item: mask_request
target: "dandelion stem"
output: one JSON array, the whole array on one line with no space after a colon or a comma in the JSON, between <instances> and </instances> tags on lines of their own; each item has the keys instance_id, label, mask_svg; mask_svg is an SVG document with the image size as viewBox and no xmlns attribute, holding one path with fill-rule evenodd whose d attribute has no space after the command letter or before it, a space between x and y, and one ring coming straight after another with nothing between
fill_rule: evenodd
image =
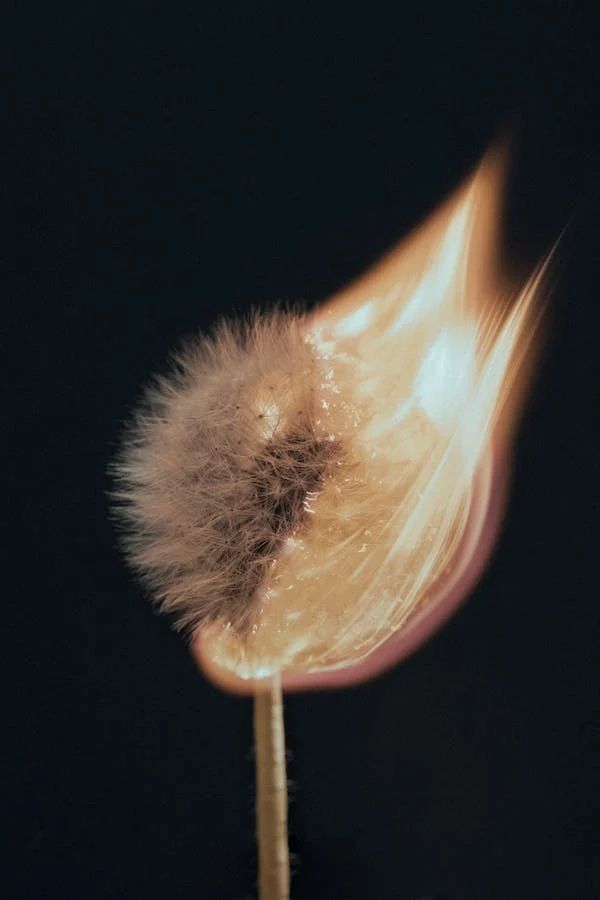
<instances>
[{"instance_id":1,"label":"dandelion stem","mask_svg":"<svg viewBox=\"0 0 600 900\"><path fill-rule=\"evenodd\" d=\"M257 690L254 699L254 722L256 765L256 817L257 827L259 900L289 900L289 861L287 831L287 790L283 706L280 676L276 674L271 681L270 688L264 691Z\"/></svg>"}]
</instances>

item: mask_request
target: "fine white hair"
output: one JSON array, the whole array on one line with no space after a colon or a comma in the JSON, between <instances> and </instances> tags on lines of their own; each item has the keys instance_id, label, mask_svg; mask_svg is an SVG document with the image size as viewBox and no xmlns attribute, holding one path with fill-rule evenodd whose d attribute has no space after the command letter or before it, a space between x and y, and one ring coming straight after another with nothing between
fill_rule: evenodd
<instances>
[{"instance_id":1,"label":"fine white hair","mask_svg":"<svg viewBox=\"0 0 600 900\"><path fill-rule=\"evenodd\" d=\"M175 356L171 374L154 379L128 428L114 467L117 484L115 495L126 555L150 591L159 609L172 615L173 626L192 636L202 624L222 621L242 634L251 626L257 594L284 540L307 524L306 498L322 487L341 448L318 432L316 394L317 364L311 344L306 340L302 316L279 310L266 316L255 315L241 323L221 322L211 336L196 338Z\"/></svg>"}]
</instances>

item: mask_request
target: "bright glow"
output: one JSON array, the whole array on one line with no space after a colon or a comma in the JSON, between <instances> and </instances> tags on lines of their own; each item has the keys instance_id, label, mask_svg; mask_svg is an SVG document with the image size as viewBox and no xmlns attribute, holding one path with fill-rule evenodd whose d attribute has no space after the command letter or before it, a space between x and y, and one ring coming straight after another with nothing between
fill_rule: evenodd
<instances>
[{"instance_id":1,"label":"bright glow","mask_svg":"<svg viewBox=\"0 0 600 900\"><path fill-rule=\"evenodd\" d=\"M464 260L464 249L468 236L469 216L471 212L471 204L466 200L449 222L438 252L431 262L430 266L424 273L419 283L392 326L392 333L405 327L413 327L423 321L426 316L439 310L452 287L453 281L460 276L461 264Z\"/></svg>"},{"instance_id":2,"label":"bright glow","mask_svg":"<svg viewBox=\"0 0 600 900\"><path fill-rule=\"evenodd\" d=\"M443 431L449 432L458 422L473 393L473 387L475 372L475 351L476 343L475 328L474 324L468 327L443 330L438 337L433 340L426 352L414 382L414 399L427 415L429 419Z\"/></svg>"},{"instance_id":3,"label":"bright glow","mask_svg":"<svg viewBox=\"0 0 600 900\"><path fill-rule=\"evenodd\" d=\"M452 564L468 523L475 476L493 438L496 448L507 448L524 393L524 362L530 357L536 294L543 269L518 293L498 278L494 257L502 168L498 157L489 155L463 188L417 231L372 270L312 315L306 337L315 353L320 374L317 390L318 427L324 439L336 438L345 452L334 477L306 505L311 521L299 540L291 539L272 566L268 586L276 600L264 604L252 634L239 643L230 632L220 631L211 639L212 660L246 678L271 670L310 672L352 665L365 657L420 610L432 588ZM274 425L276 411L263 410L267 426Z\"/></svg>"},{"instance_id":4,"label":"bright glow","mask_svg":"<svg viewBox=\"0 0 600 900\"><path fill-rule=\"evenodd\" d=\"M350 337L355 336L363 332L372 320L375 312L375 304L372 301L361 306L344 319L336 326L335 331L336 335L340 337Z\"/></svg>"}]
</instances>

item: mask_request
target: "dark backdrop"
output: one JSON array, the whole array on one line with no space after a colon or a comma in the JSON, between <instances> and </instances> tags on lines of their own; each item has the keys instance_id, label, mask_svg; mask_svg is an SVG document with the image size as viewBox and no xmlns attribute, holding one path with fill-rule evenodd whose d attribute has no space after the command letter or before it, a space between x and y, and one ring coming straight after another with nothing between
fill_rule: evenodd
<instances>
[{"instance_id":1,"label":"dark backdrop","mask_svg":"<svg viewBox=\"0 0 600 900\"><path fill-rule=\"evenodd\" d=\"M224 10L191 3L9 3L9 18L17 27L3 67L8 70L3 137L7 319L17 326L4 351L6 420L20 429L4 474L9 510L4 602L9 663L6 739L14 747L8 764L8 895L27 898L106 900L241 900L252 896L255 870L251 704L218 692L199 675L180 640L153 614L122 564L108 515L106 467L140 386L182 336L209 327L218 315L284 299L317 302L359 272L436 205L475 162L499 128L512 127L515 138L505 235L505 259L520 272L532 266L570 220L553 275L552 332L520 435L510 512L493 562L469 602L442 633L410 660L378 680L349 690L289 697L286 706L292 788L291 841L297 860L292 893L297 900L417 900L421 898L590 898L600 896L593 854L598 808L591 765L599 744L593 652L598 639L596 558L597 454L591 417L598 384L598 96L592 4L473 5L470 9L426 3L385 15L374 3L326 14L315 4L231 4Z\"/></svg>"}]
</instances>

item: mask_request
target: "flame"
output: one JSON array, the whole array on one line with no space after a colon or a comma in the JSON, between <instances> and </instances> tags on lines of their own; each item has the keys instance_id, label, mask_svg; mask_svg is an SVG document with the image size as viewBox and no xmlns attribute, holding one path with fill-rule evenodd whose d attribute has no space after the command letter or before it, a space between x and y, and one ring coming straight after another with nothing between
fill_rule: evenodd
<instances>
[{"instance_id":1,"label":"flame","mask_svg":"<svg viewBox=\"0 0 600 900\"><path fill-rule=\"evenodd\" d=\"M203 659L244 679L262 678L276 671L299 673L321 672L354 666L426 613L430 602L459 564L464 568L476 551L476 539L465 552L465 537L476 517L480 534L490 506L475 503L477 485L492 446L506 455L522 401L540 306L535 302L546 263L516 293L498 274L495 255L503 170L502 153L488 154L475 173L438 212L372 270L316 311L308 321L306 336L318 360L321 374L317 400L322 414L317 423L324 437L341 442L346 449L335 475L323 490L306 499L311 527L289 538L284 552L273 563L252 633L242 641L229 629L214 629L204 637ZM265 428L279 411L268 407Z\"/></svg>"}]
</instances>

